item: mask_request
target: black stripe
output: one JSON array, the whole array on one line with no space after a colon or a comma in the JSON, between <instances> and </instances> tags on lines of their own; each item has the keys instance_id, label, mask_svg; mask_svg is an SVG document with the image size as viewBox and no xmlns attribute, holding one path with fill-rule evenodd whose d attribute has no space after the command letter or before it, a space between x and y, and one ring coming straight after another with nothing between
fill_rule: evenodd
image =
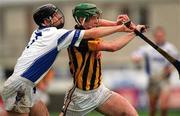
<instances>
[{"instance_id":1,"label":"black stripe","mask_svg":"<svg viewBox=\"0 0 180 116\"><path fill-rule=\"evenodd\" d=\"M99 69L99 76L98 80L99 78L98 85L99 87L100 85L101 79L100 81L101 77L101 61L102 60L98 59Z\"/></svg>"},{"instance_id":2,"label":"black stripe","mask_svg":"<svg viewBox=\"0 0 180 116\"><path fill-rule=\"evenodd\" d=\"M83 75L82 79L83 77L83 84L82 82L83 86L83 90L86 90L87 79L88 75L89 68L91 55L91 52L89 52L89 55L87 59L86 64L84 70Z\"/></svg>"},{"instance_id":3,"label":"black stripe","mask_svg":"<svg viewBox=\"0 0 180 116\"><path fill-rule=\"evenodd\" d=\"M69 60L69 70L72 76L74 72L74 65L72 68L73 63L72 65L72 56L70 52L70 48L67 48ZM73 79L73 80L75 84L75 79Z\"/></svg>"},{"instance_id":4,"label":"black stripe","mask_svg":"<svg viewBox=\"0 0 180 116\"><path fill-rule=\"evenodd\" d=\"M72 57L72 62L74 66L74 73L73 73L73 76L75 78L76 72L77 72L77 68L78 68L78 62L77 61L76 55L74 49L73 49L74 47L71 47L69 49L70 50L70 53ZM75 80L75 79L74 79ZM74 81L75 82L75 81Z\"/></svg>"},{"instance_id":5,"label":"black stripe","mask_svg":"<svg viewBox=\"0 0 180 116\"><path fill-rule=\"evenodd\" d=\"M78 53L81 53L82 58L82 62L80 68L81 71L83 67L86 59L85 60L86 56L86 52L82 52L82 50L80 49L76 49L80 52ZM79 86L77 83L77 88ZM78 79L78 81L79 81L79 80Z\"/></svg>"},{"instance_id":6,"label":"black stripe","mask_svg":"<svg viewBox=\"0 0 180 116\"><path fill-rule=\"evenodd\" d=\"M80 49L78 49L79 53L81 53L82 58L82 62L80 68L81 71L83 67L84 66L86 54L88 52L84 52Z\"/></svg>"},{"instance_id":7,"label":"black stripe","mask_svg":"<svg viewBox=\"0 0 180 116\"><path fill-rule=\"evenodd\" d=\"M81 40L79 47L76 47L78 51L81 55L82 56L82 60L80 68L81 71L83 67L84 66L86 54L88 53L87 50L88 50L88 46L87 41L83 40Z\"/></svg>"},{"instance_id":8,"label":"black stripe","mask_svg":"<svg viewBox=\"0 0 180 116\"><path fill-rule=\"evenodd\" d=\"M92 78L90 84L90 89L91 91L94 87L96 76L97 71L96 73L97 70L97 60L98 59L94 58L93 71Z\"/></svg>"},{"instance_id":9,"label":"black stripe","mask_svg":"<svg viewBox=\"0 0 180 116\"><path fill-rule=\"evenodd\" d=\"M89 51L88 42L88 40L81 40L80 44L78 48L80 49L77 49L81 52L85 52Z\"/></svg>"}]
</instances>

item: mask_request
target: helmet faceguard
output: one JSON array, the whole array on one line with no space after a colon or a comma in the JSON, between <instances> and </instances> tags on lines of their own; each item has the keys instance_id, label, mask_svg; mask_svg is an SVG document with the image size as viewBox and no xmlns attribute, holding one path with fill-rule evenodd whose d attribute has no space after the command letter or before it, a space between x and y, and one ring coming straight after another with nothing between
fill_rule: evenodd
<instances>
[{"instance_id":1,"label":"helmet faceguard","mask_svg":"<svg viewBox=\"0 0 180 116\"><path fill-rule=\"evenodd\" d=\"M80 25L82 25L79 20L81 16L81 18L84 18L84 22L85 21L89 20L92 16L98 16L96 15L100 16L102 13L102 11L96 7L96 5L88 3L80 3L82 4L78 4L77 7L76 5L72 12L73 14L73 16L76 22Z\"/></svg>"},{"instance_id":2,"label":"helmet faceguard","mask_svg":"<svg viewBox=\"0 0 180 116\"><path fill-rule=\"evenodd\" d=\"M55 5L51 4L44 4L46 5L41 6L38 8L36 10L33 15L33 18L36 24L41 27L44 26L43 21L45 19L47 19L51 20L52 19L52 15L55 13L59 13L62 17L60 18L63 18L63 23L62 23L55 27L60 28L62 28L64 25L64 16L60 9L58 9ZM54 25L49 25L52 26Z\"/></svg>"}]
</instances>

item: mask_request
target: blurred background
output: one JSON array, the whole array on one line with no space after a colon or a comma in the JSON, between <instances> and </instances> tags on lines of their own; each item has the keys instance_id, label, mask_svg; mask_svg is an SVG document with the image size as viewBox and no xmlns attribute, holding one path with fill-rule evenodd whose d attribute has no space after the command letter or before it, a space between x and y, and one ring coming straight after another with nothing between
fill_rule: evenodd
<instances>
[{"instance_id":1,"label":"blurred background","mask_svg":"<svg viewBox=\"0 0 180 116\"><path fill-rule=\"evenodd\" d=\"M72 16L72 10L76 4L83 2L87 2L96 4L99 8L103 11L102 18L114 21L116 21L116 17L120 14L126 14L137 24L143 24L148 25L151 27L145 35L151 39L152 37L152 31L155 27L160 26L164 27L167 33L167 40L175 45L180 52L180 0L48 0L0 0L0 89L4 81L12 74L14 66L18 57L20 56L30 37L32 32L36 27L35 23L33 22L32 15L34 10L39 6L48 3L52 3L59 7L63 12L65 16L65 29L72 29L75 24L74 20ZM142 45L147 44L138 37L125 47L119 51L113 53L103 52L102 66L103 74L103 79L104 83L108 88L117 92L126 97L138 110L146 112L148 107L147 96L145 91L148 82L148 78L143 69L144 64L143 62L138 66L134 65L130 57L133 51ZM47 103L50 112L59 112L63 104L64 94L72 85L72 81L71 77L69 73L68 64L68 58L67 53L65 48L60 54L53 66L52 74L51 75L52 78L48 79L48 87L41 87L48 93L49 97L45 95L45 99ZM176 110L180 109L180 81L176 70L175 69L171 77L171 85L172 87L170 103L169 104L171 109L175 109ZM112 39L122 34L118 33L107 37L104 39Z\"/></svg>"}]
</instances>

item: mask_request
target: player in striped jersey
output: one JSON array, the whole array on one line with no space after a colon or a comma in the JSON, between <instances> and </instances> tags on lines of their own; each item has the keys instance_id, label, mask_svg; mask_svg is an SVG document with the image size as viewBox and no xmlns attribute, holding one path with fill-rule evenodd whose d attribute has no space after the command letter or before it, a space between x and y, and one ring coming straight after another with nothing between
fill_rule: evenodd
<instances>
[{"instance_id":1,"label":"player in striped jersey","mask_svg":"<svg viewBox=\"0 0 180 116\"><path fill-rule=\"evenodd\" d=\"M100 112L106 115L117 116L124 115L133 116L137 116L137 112L129 102L120 95L116 93L111 91L104 86L102 82L101 65L101 57L99 56L100 52L98 51L108 51L112 52L120 49L130 42L136 35L132 32L111 41L103 41L102 39L94 37L90 39L81 41L79 47L73 47L69 46L68 49L69 61L70 71L73 77L74 81L74 85L72 89L66 94L64 105L60 116L64 115L69 116L83 116L95 109ZM84 30L95 27L105 25L113 25L113 23L109 22L99 19L101 12L94 4L85 3L81 3L76 6L73 11L73 15L75 19L78 24L74 28ZM136 27L138 30L145 26L139 25ZM124 20L129 20L128 18Z\"/></svg>"},{"instance_id":2,"label":"player in striped jersey","mask_svg":"<svg viewBox=\"0 0 180 116\"><path fill-rule=\"evenodd\" d=\"M2 95L5 106L7 112L1 112L0 116L30 116L28 115L35 116L48 116L49 114L45 105L39 100L34 100L35 95L36 91L34 87L35 87L48 71L51 67L60 51L64 48L68 46L77 46L78 48L80 42L82 38L86 39L94 37L100 37L108 35L116 32L125 31L131 31L124 26L120 26L104 27L86 30L81 30L77 29L71 30L62 29L64 24L64 18L63 14L57 7L52 4L45 4L47 5L40 6L35 12L33 16L35 23L40 27L33 32L29 42L22 54L17 61L13 74L9 78L5 83L1 96Z\"/></svg>"}]
</instances>

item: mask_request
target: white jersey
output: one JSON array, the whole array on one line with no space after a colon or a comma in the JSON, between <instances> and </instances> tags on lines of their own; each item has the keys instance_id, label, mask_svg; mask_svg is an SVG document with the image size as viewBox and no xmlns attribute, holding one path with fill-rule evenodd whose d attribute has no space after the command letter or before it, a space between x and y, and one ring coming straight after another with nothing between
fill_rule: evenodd
<instances>
[{"instance_id":1,"label":"white jersey","mask_svg":"<svg viewBox=\"0 0 180 116\"><path fill-rule=\"evenodd\" d=\"M79 46L79 44L82 38L83 38L84 32L83 30L71 30L71 31L63 29L58 29L54 27L47 27L49 28L38 29L33 32L29 42L22 54L17 61L17 63L15 67L13 75L21 76L22 78L26 78L36 84L41 80L46 73L51 67L61 49L62 49L70 45L71 46Z\"/></svg>"},{"instance_id":2,"label":"white jersey","mask_svg":"<svg viewBox=\"0 0 180 116\"><path fill-rule=\"evenodd\" d=\"M145 69L147 73L149 76L153 76L162 74L163 71L165 67L169 65L170 64L168 60L166 59L158 52L152 47L150 45L147 45L140 47L138 50L133 53L133 55L135 55L139 57L144 57L145 59ZM161 46L158 46L174 57L176 57L177 59L178 53L178 52L176 48L170 43L167 42Z\"/></svg>"}]
</instances>

